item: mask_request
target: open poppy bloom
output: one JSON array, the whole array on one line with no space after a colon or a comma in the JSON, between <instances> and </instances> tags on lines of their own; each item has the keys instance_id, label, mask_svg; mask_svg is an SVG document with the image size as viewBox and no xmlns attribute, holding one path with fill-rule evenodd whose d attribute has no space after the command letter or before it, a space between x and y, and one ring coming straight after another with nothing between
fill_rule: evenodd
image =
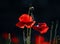
<instances>
[{"instance_id":1,"label":"open poppy bloom","mask_svg":"<svg viewBox=\"0 0 60 44\"><path fill-rule=\"evenodd\" d=\"M15 25L20 28L24 28L26 25L27 28L31 28L35 23L35 22L32 17L33 16L29 16L28 14L22 14L19 18L19 22Z\"/></svg>"},{"instance_id":2,"label":"open poppy bloom","mask_svg":"<svg viewBox=\"0 0 60 44\"><path fill-rule=\"evenodd\" d=\"M19 39L16 37L12 37L11 40L11 42L15 43L13 44L18 44L19 43Z\"/></svg>"},{"instance_id":3,"label":"open poppy bloom","mask_svg":"<svg viewBox=\"0 0 60 44\"><path fill-rule=\"evenodd\" d=\"M2 34L2 36L4 39L8 39L9 35L6 31L5 33Z\"/></svg>"},{"instance_id":4,"label":"open poppy bloom","mask_svg":"<svg viewBox=\"0 0 60 44\"><path fill-rule=\"evenodd\" d=\"M46 33L47 32L49 28L46 23L38 23L38 25L37 26L33 26L32 28L37 31L41 33L42 34Z\"/></svg>"}]
</instances>

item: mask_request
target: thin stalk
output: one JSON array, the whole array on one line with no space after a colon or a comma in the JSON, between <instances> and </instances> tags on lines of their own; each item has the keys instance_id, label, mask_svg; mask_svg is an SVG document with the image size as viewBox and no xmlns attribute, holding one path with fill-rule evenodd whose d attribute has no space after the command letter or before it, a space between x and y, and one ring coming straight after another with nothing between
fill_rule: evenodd
<instances>
[{"instance_id":1,"label":"thin stalk","mask_svg":"<svg viewBox=\"0 0 60 44\"><path fill-rule=\"evenodd\" d=\"M9 32L9 44L11 44L11 36Z\"/></svg>"},{"instance_id":2,"label":"thin stalk","mask_svg":"<svg viewBox=\"0 0 60 44\"><path fill-rule=\"evenodd\" d=\"M28 29L27 29L27 44L30 44L31 43L30 39L31 39L31 27L30 30L28 31ZM34 9L34 7L29 7L29 11L28 12L29 15L31 15L33 18L34 19L34 17L31 10ZM29 16L30 17L30 16ZM29 33L28 33L29 32Z\"/></svg>"},{"instance_id":3,"label":"thin stalk","mask_svg":"<svg viewBox=\"0 0 60 44\"><path fill-rule=\"evenodd\" d=\"M54 38L56 41L57 30L58 26L58 22L57 20L55 30Z\"/></svg>"},{"instance_id":4,"label":"thin stalk","mask_svg":"<svg viewBox=\"0 0 60 44\"><path fill-rule=\"evenodd\" d=\"M29 35L31 39L31 31L32 31L30 27L30 30Z\"/></svg>"},{"instance_id":5,"label":"thin stalk","mask_svg":"<svg viewBox=\"0 0 60 44\"><path fill-rule=\"evenodd\" d=\"M29 33L28 32L28 27L27 30L27 38L28 36Z\"/></svg>"},{"instance_id":6,"label":"thin stalk","mask_svg":"<svg viewBox=\"0 0 60 44\"><path fill-rule=\"evenodd\" d=\"M35 21L33 13L31 13L31 16L33 17L33 21L34 19Z\"/></svg>"},{"instance_id":7,"label":"thin stalk","mask_svg":"<svg viewBox=\"0 0 60 44\"><path fill-rule=\"evenodd\" d=\"M52 36L53 26L54 22L52 21L51 29L50 34L50 44L51 44Z\"/></svg>"},{"instance_id":8,"label":"thin stalk","mask_svg":"<svg viewBox=\"0 0 60 44\"><path fill-rule=\"evenodd\" d=\"M29 41L28 38L28 27L27 30L27 41L26 39L27 44L29 44L28 41Z\"/></svg>"},{"instance_id":9,"label":"thin stalk","mask_svg":"<svg viewBox=\"0 0 60 44\"><path fill-rule=\"evenodd\" d=\"M30 27L29 38L30 36L29 40L31 44L31 33L32 31Z\"/></svg>"},{"instance_id":10,"label":"thin stalk","mask_svg":"<svg viewBox=\"0 0 60 44\"><path fill-rule=\"evenodd\" d=\"M26 41L25 37L25 33L23 29L23 36L24 44L25 44L25 39Z\"/></svg>"},{"instance_id":11,"label":"thin stalk","mask_svg":"<svg viewBox=\"0 0 60 44\"><path fill-rule=\"evenodd\" d=\"M30 38L31 40L31 28L30 28L29 32L27 28L27 44L30 44L31 43Z\"/></svg>"}]
</instances>

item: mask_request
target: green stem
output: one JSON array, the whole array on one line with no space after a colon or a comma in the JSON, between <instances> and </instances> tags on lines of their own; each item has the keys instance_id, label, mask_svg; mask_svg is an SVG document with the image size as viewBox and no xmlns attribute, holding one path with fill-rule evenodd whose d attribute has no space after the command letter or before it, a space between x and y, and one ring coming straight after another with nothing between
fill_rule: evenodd
<instances>
[{"instance_id":1,"label":"green stem","mask_svg":"<svg viewBox=\"0 0 60 44\"><path fill-rule=\"evenodd\" d=\"M29 35L31 39L31 27L30 30Z\"/></svg>"},{"instance_id":2,"label":"green stem","mask_svg":"<svg viewBox=\"0 0 60 44\"><path fill-rule=\"evenodd\" d=\"M30 27L29 36L29 44L31 43L31 31L32 31Z\"/></svg>"},{"instance_id":3,"label":"green stem","mask_svg":"<svg viewBox=\"0 0 60 44\"><path fill-rule=\"evenodd\" d=\"M28 36L28 27L27 29L27 38Z\"/></svg>"},{"instance_id":4,"label":"green stem","mask_svg":"<svg viewBox=\"0 0 60 44\"><path fill-rule=\"evenodd\" d=\"M29 37L30 37L29 39L32 39L31 38L31 31L32 31L30 27ZM31 42L30 43L32 42L29 40Z\"/></svg>"},{"instance_id":5,"label":"green stem","mask_svg":"<svg viewBox=\"0 0 60 44\"><path fill-rule=\"evenodd\" d=\"M30 44L31 43L30 38L31 40L31 27L29 31L27 27L27 44Z\"/></svg>"},{"instance_id":6,"label":"green stem","mask_svg":"<svg viewBox=\"0 0 60 44\"><path fill-rule=\"evenodd\" d=\"M27 29L27 39L26 40L27 44L28 44L28 27Z\"/></svg>"}]
</instances>

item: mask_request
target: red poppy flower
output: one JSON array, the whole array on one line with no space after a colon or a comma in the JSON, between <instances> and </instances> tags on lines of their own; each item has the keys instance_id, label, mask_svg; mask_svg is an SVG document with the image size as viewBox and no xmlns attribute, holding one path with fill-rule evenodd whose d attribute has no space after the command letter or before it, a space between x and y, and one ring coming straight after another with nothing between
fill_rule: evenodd
<instances>
[{"instance_id":1,"label":"red poppy flower","mask_svg":"<svg viewBox=\"0 0 60 44\"><path fill-rule=\"evenodd\" d=\"M35 36L35 44L42 44L44 41L44 37L40 36Z\"/></svg>"},{"instance_id":2,"label":"red poppy flower","mask_svg":"<svg viewBox=\"0 0 60 44\"><path fill-rule=\"evenodd\" d=\"M11 40L14 44L18 44L19 43L19 39L16 37L12 37Z\"/></svg>"},{"instance_id":3,"label":"red poppy flower","mask_svg":"<svg viewBox=\"0 0 60 44\"><path fill-rule=\"evenodd\" d=\"M35 38L35 44L49 44L49 42L45 41L44 37L42 36L40 36L36 35Z\"/></svg>"},{"instance_id":4,"label":"red poppy flower","mask_svg":"<svg viewBox=\"0 0 60 44\"><path fill-rule=\"evenodd\" d=\"M47 32L49 28L46 23L38 23L38 25L37 26L33 26L33 29L41 33L42 34L46 33Z\"/></svg>"},{"instance_id":5,"label":"red poppy flower","mask_svg":"<svg viewBox=\"0 0 60 44\"><path fill-rule=\"evenodd\" d=\"M9 35L6 31L5 33L2 34L2 36L4 39L8 39Z\"/></svg>"},{"instance_id":6,"label":"red poppy flower","mask_svg":"<svg viewBox=\"0 0 60 44\"><path fill-rule=\"evenodd\" d=\"M22 14L19 18L19 22L15 25L20 28L24 28L26 25L27 28L31 28L35 23L35 22L32 17L33 16L29 16L28 14Z\"/></svg>"},{"instance_id":7,"label":"red poppy flower","mask_svg":"<svg viewBox=\"0 0 60 44\"><path fill-rule=\"evenodd\" d=\"M49 44L49 42L44 42L41 44Z\"/></svg>"}]
</instances>

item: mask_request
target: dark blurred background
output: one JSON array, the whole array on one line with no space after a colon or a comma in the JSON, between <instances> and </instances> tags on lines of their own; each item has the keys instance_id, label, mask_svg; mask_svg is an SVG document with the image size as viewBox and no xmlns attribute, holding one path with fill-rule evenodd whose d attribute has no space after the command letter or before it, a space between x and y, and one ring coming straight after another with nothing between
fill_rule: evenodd
<instances>
[{"instance_id":1,"label":"dark blurred background","mask_svg":"<svg viewBox=\"0 0 60 44\"><path fill-rule=\"evenodd\" d=\"M59 23L60 21L60 1L58 0L0 0L0 34L5 33L3 32L13 33L17 36L22 38L22 32L21 31L23 30L21 30L14 25L18 22L18 20L19 16L24 13L28 13L28 10L31 5L34 6L34 14L33 12L34 17L37 22L46 22L51 29L51 23L53 20L54 24L54 29L55 27L57 19ZM46 38L50 36L49 33L50 35L50 30L44 35L47 41L48 40L49 42L49 37L48 39ZM60 33L60 22L57 30L57 35L60 35L59 31ZM54 35L54 31L53 29L53 33ZM35 33L34 30L33 33Z\"/></svg>"}]
</instances>

